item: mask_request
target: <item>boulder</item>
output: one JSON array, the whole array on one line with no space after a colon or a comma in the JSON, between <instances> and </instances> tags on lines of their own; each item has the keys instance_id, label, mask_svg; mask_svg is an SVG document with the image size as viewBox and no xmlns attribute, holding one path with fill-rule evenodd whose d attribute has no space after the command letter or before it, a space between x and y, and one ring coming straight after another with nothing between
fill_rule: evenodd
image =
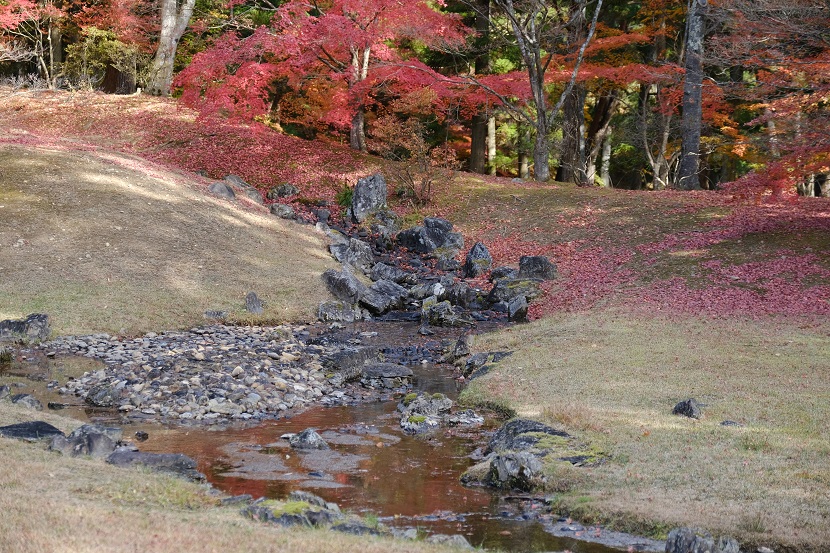
<instances>
[{"instance_id":1,"label":"boulder","mask_svg":"<svg viewBox=\"0 0 830 553\"><path fill-rule=\"evenodd\" d=\"M39 411L43 410L43 406L41 402L33 396L29 394L15 394L10 397L12 403L31 409Z\"/></svg>"},{"instance_id":2,"label":"boulder","mask_svg":"<svg viewBox=\"0 0 830 553\"><path fill-rule=\"evenodd\" d=\"M91 388L87 394L85 400L89 404L100 407L113 407L119 403L126 383L124 380L113 384L102 384Z\"/></svg>"},{"instance_id":3,"label":"boulder","mask_svg":"<svg viewBox=\"0 0 830 553\"><path fill-rule=\"evenodd\" d=\"M721 537L716 541L709 533L702 530L682 527L673 529L669 533L666 542L665 553L740 553L740 547L737 541L729 537Z\"/></svg>"},{"instance_id":4,"label":"boulder","mask_svg":"<svg viewBox=\"0 0 830 553\"><path fill-rule=\"evenodd\" d=\"M402 364L381 362L370 362L363 367L361 381L365 385L376 388L382 388L395 389L410 384L414 375L412 369Z\"/></svg>"},{"instance_id":5,"label":"boulder","mask_svg":"<svg viewBox=\"0 0 830 553\"><path fill-rule=\"evenodd\" d=\"M413 285L417 284L417 277L415 274L409 273L398 268L382 263L376 263L371 270L370 276L373 281L386 280L401 284Z\"/></svg>"},{"instance_id":6,"label":"boulder","mask_svg":"<svg viewBox=\"0 0 830 553\"><path fill-rule=\"evenodd\" d=\"M476 278L489 270L492 265L492 257L486 246L480 242L476 242L467 254L465 259L464 268L464 274L465 278Z\"/></svg>"},{"instance_id":7,"label":"boulder","mask_svg":"<svg viewBox=\"0 0 830 553\"><path fill-rule=\"evenodd\" d=\"M437 393L431 395L420 393L412 397L413 394L407 395L398 405L398 410L406 417L412 415L417 415L434 416L443 415L449 412L453 406L453 402L443 394Z\"/></svg>"},{"instance_id":8,"label":"boulder","mask_svg":"<svg viewBox=\"0 0 830 553\"><path fill-rule=\"evenodd\" d=\"M689 418L700 419L702 416L701 405L693 398L691 398L680 402L675 405L672 411L672 414L684 416Z\"/></svg>"},{"instance_id":9,"label":"boulder","mask_svg":"<svg viewBox=\"0 0 830 553\"><path fill-rule=\"evenodd\" d=\"M528 305L526 297L523 295L519 295L508 302L508 309L507 313L509 322L526 322L528 313Z\"/></svg>"},{"instance_id":10,"label":"boulder","mask_svg":"<svg viewBox=\"0 0 830 553\"><path fill-rule=\"evenodd\" d=\"M42 421L27 422L9 425L0 427L0 436L8 438L20 439L30 441L46 440L51 439L55 436L63 436L63 432L52 425Z\"/></svg>"},{"instance_id":11,"label":"boulder","mask_svg":"<svg viewBox=\"0 0 830 553\"><path fill-rule=\"evenodd\" d=\"M299 194L299 189L295 186L289 183L285 183L272 187L267 193L266 197L270 200L276 200L282 198L293 196Z\"/></svg>"},{"instance_id":12,"label":"boulder","mask_svg":"<svg viewBox=\"0 0 830 553\"><path fill-rule=\"evenodd\" d=\"M540 441L539 433L568 439L572 437L568 433L554 429L538 421L517 418L509 421L502 426L491 439L487 448L488 452L519 451L530 449Z\"/></svg>"},{"instance_id":13,"label":"boulder","mask_svg":"<svg viewBox=\"0 0 830 553\"><path fill-rule=\"evenodd\" d=\"M333 269L326 270L321 276L328 289L334 296L341 300L350 304L356 304L361 298L368 288L355 276L348 266L344 265L339 272Z\"/></svg>"},{"instance_id":14,"label":"boulder","mask_svg":"<svg viewBox=\"0 0 830 553\"><path fill-rule=\"evenodd\" d=\"M264 312L263 303L258 297L255 292L252 291L247 294L245 299L246 309L249 312L256 315L260 315Z\"/></svg>"},{"instance_id":15,"label":"boulder","mask_svg":"<svg viewBox=\"0 0 830 553\"><path fill-rule=\"evenodd\" d=\"M11 391L10 387L7 385L4 385L0 386L0 400L4 399L10 395Z\"/></svg>"},{"instance_id":16,"label":"boulder","mask_svg":"<svg viewBox=\"0 0 830 553\"><path fill-rule=\"evenodd\" d=\"M340 508L336 503L328 502L321 497L309 492L301 490L296 490L289 493L288 497L288 501L298 501L307 503L310 505L319 507L340 513Z\"/></svg>"},{"instance_id":17,"label":"boulder","mask_svg":"<svg viewBox=\"0 0 830 553\"><path fill-rule=\"evenodd\" d=\"M371 346L361 346L359 347L346 347L338 348L333 352L324 356L320 360L322 365L327 369L336 371L340 378L344 381L352 380L361 376L363 368L367 361L376 360L379 352L378 348Z\"/></svg>"},{"instance_id":18,"label":"boulder","mask_svg":"<svg viewBox=\"0 0 830 553\"><path fill-rule=\"evenodd\" d=\"M378 536L382 534L379 530L364 523L356 521L347 521L330 527L331 530L344 533L362 536L367 535Z\"/></svg>"},{"instance_id":19,"label":"boulder","mask_svg":"<svg viewBox=\"0 0 830 553\"><path fill-rule=\"evenodd\" d=\"M226 175L223 180L229 184L233 186L237 187L241 189L250 188L255 188L248 183L242 178L236 175Z\"/></svg>"},{"instance_id":20,"label":"boulder","mask_svg":"<svg viewBox=\"0 0 830 553\"><path fill-rule=\"evenodd\" d=\"M521 256L519 262L519 266L518 278L526 278L546 280L550 280L556 278L557 271L555 265L549 261L547 257L543 256Z\"/></svg>"},{"instance_id":21,"label":"boulder","mask_svg":"<svg viewBox=\"0 0 830 553\"><path fill-rule=\"evenodd\" d=\"M128 448L118 448L106 458L106 462L113 465L122 467L133 466L143 466L155 471L169 473L184 477L188 479L201 482L205 480L205 476L197 471L197 462L184 454L160 454L135 451Z\"/></svg>"},{"instance_id":22,"label":"boulder","mask_svg":"<svg viewBox=\"0 0 830 553\"><path fill-rule=\"evenodd\" d=\"M532 491L540 481L543 464L535 455L525 452L508 452L494 455L490 462L490 469L485 479L485 483L496 488L513 489L524 491Z\"/></svg>"},{"instance_id":23,"label":"boulder","mask_svg":"<svg viewBox=\"0 0 830 553\"><path fill-rule=\"evenodd\" d=\"M208 191L214 195L224 198L229 199L234 199L236 195L232 187L225 182L217 181L208 186Z\"/></svg>"},{"instance_id":24,"label":"boulder","mask_svg":"<svg viewBox=\"0 0 830 553\"><path fill-rule=\"evenodd\" d=\"M399 245L417 253L429 254L440 248L445 248L449 250L454 250L453 256L464 247L463 237L460 233L452 232L453 224L446 220L437 218L424 218L424 226L418 226L399 232L396 238Z\"/></svg>"},{"instance_id":25,"label":"boulder","mask_svg":"<svg viewBox=\"0 0 830 553\"><path fill-rule=\"evenodd\" d=\"M302 431L289 439L289 443L292 448L304 450L322 450L329 449L329 445L325 441L315 430L310 428Z\"/></svg>"},{"instance_id":26,"label":"boulder","mask_svg":"<svg viewBox=\"0 0 830 553\"><path fill-rule=\"evenodd\" d=\"M87 455L97 458L106 457L112 453L122 436L121 428L108 427L92 424L86 424L73 431L70 435L66 436L59 435L54 437L49 447L50 450L57 451L72 457Z\"/></svg>"},{"instance_id":27,"label":"boulder","mask_svg":"<svg viewBox=\"0 0 830 553\"><path fill-rule=\"evenodd\" d=\"M518 277L518 270L511 267L503 266L491 269L489 280L494 281L505 278L514 278Z\"/></svg>"},{"instance_id":28,"label":"boulder","mask_svg":"<svg viewBox=\"0 0 830 553\"><path fill-rule=\"evenodd\" d=\"M276 203L271 205L269 209L271 214L283 219L289 219L287 220L295 219L296 214L293 208L289 205L284 204L280 203Z\"/></svg>"},{"instance_id":29,"label":"boulder","mask_svg":"<svg viewBox=\"0 0 830 553\"><path fill-rule=\"evenodd\" d=\"M519 296L523 296L529 301L536 298L541 294L540 286L540 280L536 279L512 278L506 278L496 281L487 298L492 305L503 301L508 303L515 298Z\"/></svg>"},{"instance_id":30,"label":"boulder","mask_svg":"<svg viewBox=\"0 0 830 553\"><path fill-rule=\"evenodd\" d=\"M371 247L369 244L361 240L352 238L346 243L335 243L330 245L329 249L333 257L341 263L350 265L364 272L369 272L374 264L374 258Z\"/></svg>"},{"instance_id":31,"label":"boulder","mask_svg":"<svg viewBox=\"0 0 830 553\"><path fill-rule=\"evenodd\" d=\"M31 314L23 319L9 319L0 321L0 342L8 341L11 342L39 342L48 339L51 332L49 315L45 314Z\"/></svg>"},{"instance_id":32,"label":"boulder","mask_svg":"<svg viewBox=\"0 0 830 553\"><path fill-rule=\"evenodd\" d=\"M475 549L464 536L457 534L453 535L439 534L434 534L427 537L425 541L428 543L448 545L457 549Z\"/></svg>"},{"instance_id":33,"label":"boulder","mask_svg":"<svg viewBox=\"0 0 830 553\"><path fill-rule=\"evenodd\" d=\"M382 208L375 211L372 215L373 222L371 226L372 232L382 238L386 245L391 246L391 240L396 233L400 230L400 219L398 215L388 208Z\"/></svg>"},{"instance_id":34,"label":"boulder","mask_svg":"<svg viewBox=\"0 0 830 553\"><path fill-rule=\"evenodd\" d=\"M472 410L465 410L453 414L445 418L445 422L450 426L481 426L484 422L484 418L476 413Z\"/></svg>"},{"instance_id":35,"label":"boulder","mask_svg":"<svg viewBox=\"0 0 830 553\"><path fill-rule=\"evenodd\" d=\"M425 321L434 326L447 327L456 327L475 326L475 321L461 310L451 305L449 301L445 301L429 304L425 301L422 307Z\"/></svg>"},{"instance_id":36,"label":"boulder","mask_svg":"<svg viewBox=\"0 0 830 553\"><path fill-rule=\"evenodd\" d=\"M378 280L366 289L360 298L360 304L364 306L371 312L375 314L381 314L392 309L401 307L409 292L401 286L391 281L385 280Z\"/></svg>"},{"instance_id":37,"label":"boulder","mask_svg":"<svg viewBox=\"0 0 830 553\"><path fill-rule=\"evenodd\" d=\"M264 205L264 201L260 192L256 188L250 187L252 188L245 188L240 191L241 195L256 203L260 205Z\"/></svg>"},{"instance_id":38,"label":"boulder","mask_svg":"<svg viewBox=\"0 0 830 553\"><path fill-rule=\"evenodd\" d=\"M375 174L370 176L359 179L353 191L352 198L352 202L348 214L351 219L354 223L361 223L373 213L386 207L387 203L387 184L382 174Z\"/></svg>"}]
</instances>

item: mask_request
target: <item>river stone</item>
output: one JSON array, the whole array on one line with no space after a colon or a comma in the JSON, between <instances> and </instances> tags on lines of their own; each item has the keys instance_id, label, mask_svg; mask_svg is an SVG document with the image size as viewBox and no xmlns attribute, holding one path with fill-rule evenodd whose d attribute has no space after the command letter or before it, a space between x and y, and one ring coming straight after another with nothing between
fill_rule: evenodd
<instances>
[{"instance_id":1,"label":"river stone","mask_svg":"<svg viewBox=\"0 0 830 553\"><path fill-rule=\"evenodd\" d=\"M0 436L8 438L20 439L28 441L34 441L50 439L54 436L63 436L63 432L54 426L43 421L33 421L9 425L0 427Z\"/></svg>"},{"instance_id":2,"label":"river stone","mask_svg":"<svg viewBox=\"0 0 830 553\"><path fill-rule=\"evenodd\" d=\"M378 536L382 533L377 529L360 522L352 521L348 521L332 526L331 530L344 533L362 536L366 535Z\"/></svg>"},{"instance_id":3,"label":"river stone","mask_svg":"<svg viewBox=\"0 0 830 553\"><path fill-rule=\"evenodd\" d=\"M255 292L251 291L246 295L245 302L247 311L253 314L257 315L261 315L264 311L263 306L263 302L260 300Z\"/></svg>"},{"instance_id":4,"label":"river stone","mask_svg":"<svg viewBox=\"0 0 830 553\"><path fill-rule=\"evenodd\" d=\"M327 369L338 371L344 381L352 380L361 376L363 367L367 361L377 359L379 351L377 347L371 346L360 346L356 347L347 347L339 348L332 352L324 356L320 360L322 365Z\"/></svg>"},{"instance_id":5,"label":"river stone","mask_svg":"<svg viewBox=\"0 0 830 553\"><path fill-rule=\"evenodd\" d=\"M288 501L296 501L303 502L339 513L341 508L335 503L326 501L325 499L310 492L302 490L296 490L289 493L288 497Z\"/></svg>"},{"instance_id":6,"label":"river stone","mask_svg":"<svg viewBox=\"0 0 830 553\"><path fill-rule=\"evenodd\" d=\"M690 398L676 404L673 409L672 414L684 416L689 418L700 419L702 415L699 403L694 398Z\"/></svg>"},{"instance_id":7,"label":"river stone","mask_svg":"<svg viewBox=\"0 0 830 553\"><path fill-rule=\"evenodd\" d=\"M337 300L323 302L319 305L317 315L319 320L323 322L343 322L350 323L368 318L367 314L361 308L356 305Z\"/></svg>"},{"instance_id":8,"label":"river stone","mask_svg":"<svg viewBox=\"0 0 830 553\"><path fill-rule=\"evenodd\" d=\"M518 278L529 278L547 280L555 279L557 274L556 266L552 263L544 256L520 256Z\"/></svg>"},{"instance_id":9,"label":"river stone","mask_svg":"<svg viewBox=\"0 0 830 553\"><path fill-rule=\"evenodd\" d=\"M448 545L455 548L462 549L475 549L464 536L457 534L453 535L439 534L432 534L424 540L428 543L441 544Z\"/></svg>"},{"instance_id":10,"label":"river stone","mask_svg":"<svg viewBox=\"0 0 830 553\"><path fill-rule=\"evenodd\" d=\"M328 269L322 274L322 278L328 289L335 297L350 304L356 304L361 298L368 288L358 279L347 265L343 265L341 271L337 271L333 269Z\"/></svg>"},{"instance_id":11,"label":"river stone","mask_svg":"<svg viewBox=\"0 0 830 553\"><path fill-rule=\"evenodd\" d=\"M86 424L76 429L68 436L55 436L48 448L53 451L57 451L72 457L87 455L97 458L107 457L114 451L116 444L122 437L122 432L120 428L108 427L92 424Z\"/></svg>"},{"instance_id":12,"label":"river stone","mask_svg":"<svg viewBox=\"0 0 830 553\"><path fill-rule=\"evenodd\" d=\"M20 319L9 319L0 321L0 342L8 341L11 342L39 342L48 339L51 332L49 315L45 314L30 314L26 318Z\"/></svg>"},{"instance_id":13,"label":"river stone","mask_svg":"<svg viewBox=\"0 0 830 553\"><path fill-rule=\"evenodd\" d=\"M669 532L666 542L665 553L740 553L740 547L737 541L732 538L723 536L716 540L707 532L703 530L684 527L680 527L674 529Z\"/></svg>"},{"instance_id":14,"label":"river stone","mask_svg":"<svg viewBox=\"0 0 830 553\"><path fill-rule=\"evenodd\" d=\"M299 194L299 189L295 186L289 183L285 183L272 187L267 193L266 197L270 200L275 200Z\"/></svg>"},{"instance_id":15,"label":"river stone","mask_svg":"<svg viewBox=\"0 0 830 553\"><path fill-rule=\"evenodd\" d=\"M492 265L492 257L486 246L480 242L476 242L467 254L465 259L464 270L464 274L465 278L476 278L489 270Z\"/></svg>"},{"instance_id":16,"label":"river stone","mask_svg":"<svg viewBox=\"0 0 830 553\"><path fill-rule=\"evenodd\" d=\"M531 434L547 434L551 436L566 438L572 438L567 432L556 430L540 422L526 419L517 418L509 421L502 426L491 439L488 445L487 452L515 451L528 450L534 446L539 440L538 436L528 435Z\"/></svg>"},{"instance_id":17,"label":"river stone","mask_svg":"<svg viewBox=\"0 0 830 553\"><path fill-rule=\"evenodd\" d=\"M208 190L211 193L217 196L228 199L234 199L236 195L231 186L224 182L216 181L209 185Z\"/></svg>"},{"instance_id":18,"label":"river stone","mask_svg":"<svg viewBox=\"0 0 830 553\"><path fill-rule=\"evenodd\" d=\"M31 409L39 411L43 410L43 406L41 402L33 396L29 394L17 394L11 396L11 403L19 405Z\"/></svg>"},{"instance_id":19,"label":"river stone","mask_svg":"<svg viewBox=\"0 0 830 553\"><path fill-rule=\"evenodd\" d=\"M412 415L435 416L446 414L451 410L454 402L442 394L438 393L431 395L420 393L413 399L411 395L406 397L399 403L398 408L402 413L404 417L408 417Z\"/></svg>"},{"instance_id":20,"label":"river stone","mask_svg":"<svg viewBox=\"0 0 830 553\"><path fill-rule=\"evenodd\" d=\"M387 204L387 184L383 175L379 174L375 174L370 176L359 179L353 190L351 206L348 215L354 223L362 223L374 212L385 208Z\"/></svg>"},{"instance_id":21,"label":"river stone","mask_svg":"<svg viewBox=\"0 0 830 553\"><path fill-rule=\"evenodd\" d=\"M269 209L271 214L276 216L282 219L290 220L295 218L296 216L295 212L292 206L285 204L280 203L276 203L271 205Z\"/></svg>"},{"instance_id":22,"label":"river stone","mask_svg":"<svg viewBox=\"0 0 830 553\"><path fill-rule=\"evenodd\" d=\"M531 491L538 484L543 466L542 462L533 454L525 452L507 452L494 455L490 462L490 470L485 480L486 484L496 488L513 489L524 491Z\"/></svg>"},{"instance_id":23,"label":"river stone","mask_svg":"<svg viewBox=\"0 0 830 553\"><path fill-rule=\"evenodd\" d=\"M106 462L113 465L122 467L131 466L144 466L154 471L170 473L181 476L194 481L205 481L205 476L197 471L197 462L184 454L172 454L168 453L162 454L135 451L125 448L118 448L106 458Z\"/></svg>"},{"instance_id":24,"label":"river stone","mask_svg":"<svg viewBox=\"0 0 830 553\"><path fill-rule=\"evenodd\" d=\"M446 423L450 426L481 426L484 422L484 418L476 413L472 410L465 410L452 414L446 418Z\"/></svg>"},{"instance_id":25,"label":"river stone","mask_svg":"<svg viewBox=\"0 0 830 553\"><path fill-rule=\"evenodd\" d=\"M370 378L412 378L414 374L411 368L401 364L380 362L368 363L363 367L363 376Z\"/></svg>"},{"instance_id":26,"label":"river stone","mask_svg":"<svg viewBox=\"0 0 830 553\"><path fill-rule=\"evenodd\" d=\"M301 432L293 436L288 440L292 448L299 449L311 449L322 450L329 449L329 445L325 441L314 429L306 429Z\"/></svg>"}]
</instances>

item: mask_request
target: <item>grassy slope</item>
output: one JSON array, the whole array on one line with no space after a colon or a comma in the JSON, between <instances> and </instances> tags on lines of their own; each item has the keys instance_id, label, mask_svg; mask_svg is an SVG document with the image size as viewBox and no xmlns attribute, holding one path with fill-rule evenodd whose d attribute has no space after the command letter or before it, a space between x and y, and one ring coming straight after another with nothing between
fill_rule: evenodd
<instances>
[{"instance_id":1,"label":"grassy slope","mask_svg":"<svg viewBox=\"0 0 830 553\"><path fill-rule=\"evenodd\" d=\"M470 398L497 397L523 413L567 428L609 452L610 460L599 468L563 472L561 504L583 517L616 521L620 526L658 532L673 524L701 525L759 543L785 544L816 552L829 549L830 467L826 422L829 418L826 367L828 333L826 271L830 269L827 201L821 200L785 205L734 204L711 194L648 194L517 184L502 180L465 178L462 186L444 192L438 211L461 226L469 238L485 240L499 263L515 263L521 253L548 253L558 262L561 276L536 305L537 322L481 339L478 349L507 348L517 352L469 389ZM119 149L131 152L142 150L155 159L200 170L212 154L190 129L179 139L167 105L149 99L82 98L84 104L74 112L66 109L67 99L16 98L0 104L0 122L11 122L22 141L109 141L114 138L90 136L88 129L111 123ZM326 162L307 156L308 145L252 152L272 165L293 168L303 176L312 167L326 169L304 188L303 195L328 197L333 189L325 183L352 176L362 162L346 160L338 167L334 150L319 154ZM700 423L669 416L673 403L692 395L708 405ZM147 144L146 127L170 133L161 143ZM140 129L129 121L145 119L152 110L159 121ZM105 113L126 101L125 118L114 119ZM718 426L722 419L737 420L747 426L737 429ZM226 159L220 143L215 158ZM100 112L87 109L103 101ZM255 174L243 176L259 185ZM207 167L214 177L220 169Z\"/></svg>"}]
</instances>

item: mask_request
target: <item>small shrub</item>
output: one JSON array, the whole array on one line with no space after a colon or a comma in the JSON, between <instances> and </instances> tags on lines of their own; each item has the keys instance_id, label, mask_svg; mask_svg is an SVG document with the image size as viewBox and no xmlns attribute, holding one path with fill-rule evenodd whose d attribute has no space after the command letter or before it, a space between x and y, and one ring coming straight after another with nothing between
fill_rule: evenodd
<instances>
[{"instance_id":1,"label":"small shrub","mask_svg":"<svg viewBox=\"0 0 830 553\"><path fill-rule=\"evenodd\" d=\"M348 185L347 181L344 181L341 188L336 192L335 196L335 200L337 204L343 207L347 207L351 206L353 198L354 189Z\"/></svg>"}]
</instances>

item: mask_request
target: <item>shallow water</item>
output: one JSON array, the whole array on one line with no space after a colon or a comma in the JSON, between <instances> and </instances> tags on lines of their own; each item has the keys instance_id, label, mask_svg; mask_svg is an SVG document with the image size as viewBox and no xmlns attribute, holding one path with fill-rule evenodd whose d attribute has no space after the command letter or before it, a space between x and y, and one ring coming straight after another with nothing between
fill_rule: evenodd
<instances>
[{"instance_id":1,"label":"shallow water","mask_svg":"<svg viewBox=\"0 0 830 553\"><path fill-rule=\"evenodd\" d=\"M143 452L180 452L195 458L211 484L230 495L250 494L254 497L283 498L292 490L305 489L339 504L345 510L376 515L386 525L402 528L415 528L428 533L463 534L473 545L508 551L570 551L574 553L607 553L624 550L633 542L613 541L619 549L584 540L611 538L626 539L605 531L562 522L557 516L535 514L543 498L530 496L510 497L479 488L464 488L458 478L474 462L469 455L486 440L479 429L469 430L450 429L427 437L408 436L400 430L395 400L344 407L316 407L296 415L253 425L167 426L148 422L127 424L123 428L127 439L137 431L147 432L149 439L138 444ZM34 393L43 402L75 403L65 411L67 415L112 424L113 412L89 410L75 397L61 396L46 389L45 385L50 379L99 367L89 360L40 359L38 363L16 368L11 377L27 376L26 387L14 392ZM450 368L428 364L415 365L415 390L457 397L458 389ZM297 452L280 435L296 432L314 427L332 447L327 451ZM414 335L411 325L383 325L378 335L364 334L363 343L403 343L403 338ZM633 550L657 550L654 544L642 539L643 546ZM548 531L558 526L558 537Z\"/></svg>"}]
</instances>

